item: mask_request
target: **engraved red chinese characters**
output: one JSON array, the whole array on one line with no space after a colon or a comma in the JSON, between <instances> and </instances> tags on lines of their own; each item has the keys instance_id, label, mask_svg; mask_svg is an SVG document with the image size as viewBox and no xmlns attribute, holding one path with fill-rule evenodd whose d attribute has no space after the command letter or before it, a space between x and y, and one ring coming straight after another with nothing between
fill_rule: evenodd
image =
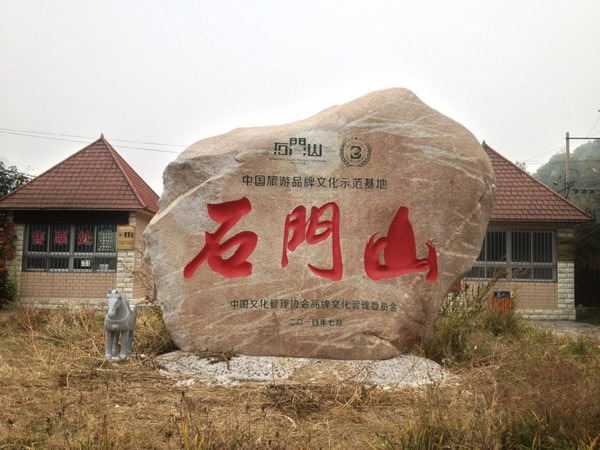
<instances>
[{"instance_id":1,"label":"engraved red chinese characters","mask_svg":"<svg viewBox=\"0 0 600 450\"><path fill-rule=\"evenodd\" d=\"M338 281L342 278L343 268L339 231L340 225L340 211L338 206L335 202L330 202L319 208L313 206L308 221L306 219L306 208L303 206L298 206L286 217L284 233L282 262L281 263L282 267L286 267L288 263L287 250L293 251L302 243L306 241L309 245L320 243L330 237L332 238L332 255L333 265L331 269L324 269L318 268L310 264L308 266L312 272L321 277L329 279L333 281ZM331 220L326 220L320 221L321 218L329 208L332 215ZM289 235L290 230L294 233L289 240ZM316 232L324 227L324 230L318 233Z\"/></svg>"},{"instance_id":2,"label":"engraved red chinese characters","mask_svg":"<svg viewBox=\"0 0 600 450\"><path fill-rule=\"evenodd\" d=\"M409 210L405 207L400 207L395 215L389 228L387 236L376 239L377 233L371 237L365 248L364 257L364 266L367 276L373 280L378 281L384 278L393 278L411 273L418 273L427 271L426 280L433 283L437 280L438 272L436 250L431 241L427 241L428 258L418 259L416 252L416 243L413 229L409 219ZM384 265L379 263L379 256L383 252Z\"/></svg>"},{"instance_id":3,"label":"engraved red chinese characters","mask_svg":"<svg viewBox=\"0 0 600 450\"><path fill-rule=\"evenodd\" d=\"M234 201L207 205L208 214L213 220L222 224L215 233L205 232L205 245L198 255L184 267L184 278L191 278L200 265L207 261L210 268L214 271L228 278L235 278L249 276L252 272L252 264L246 260L255 249L259 238L254 232L248 231L240 232L221 244L220 242L230 229L234 227L241 218L251 212L252 207L247 197ZM226 259L221 256L235 246L238 246L232 256Z\"/></svg>"}]
</instances>

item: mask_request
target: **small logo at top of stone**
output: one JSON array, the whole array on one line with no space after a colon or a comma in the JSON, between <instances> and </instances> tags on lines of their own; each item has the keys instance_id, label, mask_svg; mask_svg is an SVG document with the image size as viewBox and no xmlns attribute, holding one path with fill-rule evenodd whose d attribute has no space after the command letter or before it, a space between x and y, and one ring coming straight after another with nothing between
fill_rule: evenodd
<instances>
[{"instance_id":1,"label":"small logo at top of stone","mask_svg":"<svg viewBox=\"0 0 600 450\"><path fill-rule=\"evenodd\" d=\"M355 138L346 139L343 143L340 149L340 155L343 162L349 166L365 166L371 158L372 150L369 144L362 139L354 137Z\"/></svg>"},{"instance_id":2,"label":"small logo at top of stone","mask_svg":"<svg viewBox=\"0 0 600 450\"><path fill-rule=\"evenodd\" d=\"M289 142L275 142L273 153L274 155L283 156L287 156L298 155L312 157L322 157L323 153L322 144L315 144L307 143L307 138L298 138L294 137L289 139Z\"/></svg>"}]
</instances>

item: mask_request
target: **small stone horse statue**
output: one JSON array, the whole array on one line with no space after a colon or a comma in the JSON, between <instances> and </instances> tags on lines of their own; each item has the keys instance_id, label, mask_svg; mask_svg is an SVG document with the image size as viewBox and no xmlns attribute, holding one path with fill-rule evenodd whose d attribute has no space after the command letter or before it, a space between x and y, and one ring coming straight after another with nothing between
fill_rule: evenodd
<instances>
[{"instance_id":1,"label":"small stone horse statue","mask_svg":"<svg viewBox=\"0 0 600 450\"><path fill-rule=\"evenodd\" d=\"M108 307L108 311L104 320L106 334L105 347L105 358L108 360L114 359L127 360L130 356L132 352L132 348L134 331L137 311L135 305L130 306L128 301L125 296L121 294L115 288L107 293ZM119 353L119 337L121 340L121 345Z\"/></svg>"}]
</instances>

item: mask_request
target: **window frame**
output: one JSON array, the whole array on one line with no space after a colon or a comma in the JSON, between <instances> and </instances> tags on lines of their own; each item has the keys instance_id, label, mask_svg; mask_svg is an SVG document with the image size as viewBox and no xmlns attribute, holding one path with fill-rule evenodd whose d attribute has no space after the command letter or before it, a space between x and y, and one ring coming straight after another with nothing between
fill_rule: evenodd
<instances>
[{"instance_id":1,"label":"window frame","mask_svg":"<svg viewBox=\"0 0 600 450\"><path fill-rule=\"evenodd\" d=\"M25 225L25 231L23 245L22 271L27 272L62 273L116 273L118 250L117 243L118 225L109 223L31 223ZM99 232L108 229L112 231L113 251L107 252L98 251L98 240ZM81 246L76 243L77 232L82 229L91 230L92 238L91 251L81 251ZM68 251L58 251L51 247L56 245L53 240L57 230L68 230ZM30 241L32 234L35 230L42 231L46 234L43 245L44 249L30 250ZM32 258L43 259L43 267L28 267ZM68 260L65 267L51 267L53 258L55 262L62 259ZM76 266L89 259L89 269ZM100 265L104 266L101 270Z\"/></svg>"},{"instance_id":2,"label":"window frame","mask_svg":"<svg viewBox=\"0 0 600 450\"><path fill-rule=\"evenodd\" d=\"M504 276L499 277L502 281L521 282L532 282L553 283L557 282L557 242L556 231L552 229L524 228L489 228L486 233L479 256L473 265L470 271L465 275L465 279L470 280L489 280L493 278L492 273L498 271L504 271ZM486 260L487 249L490 233L504 233L505 259L493 261ZM528 233L529 257L529 261L513 261L513 240L516 236L516 233ZM536 262L535 239L535 233L544 233L549 234L550 247L545 250L550 250L551 258L551 262ZM551 278L535 277L536 270L551 269ZM530 271L531 275L527 277L514 276L514 271L520 269ZM476 272L484 272L479 276Z\"/></svg>"}]
</instances>

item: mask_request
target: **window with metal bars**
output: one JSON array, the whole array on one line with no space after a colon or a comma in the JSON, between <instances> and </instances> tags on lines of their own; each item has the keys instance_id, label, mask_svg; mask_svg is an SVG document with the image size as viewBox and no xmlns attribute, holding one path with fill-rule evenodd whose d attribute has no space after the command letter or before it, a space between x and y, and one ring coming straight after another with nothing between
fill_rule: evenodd
<instances>
[{"instance_id":1,"label":"window with metal bars","mask_svg":"<svg viewBox=\"0 0 600 450\"><path fill-rule=\"evenodd\" d=\"M109 224L30 224L26 226L24 248L23 271L77 272L116 272L117 251L116 245L117 239L117 225Z\"/></svg>"},{"instance_id":2,"label":"window with metal bars","mask_svg":"<svg viewBox=\"0 0 600 450\"><path fill-rule=\"evenodd\" d=\"M556 241L554 231L546 230L492 230L487 231L479 257L466 277L470 279L487 279L498 278L515 281L538 281L551 282L556 281Z\"/></svg>"}]
</instances>

